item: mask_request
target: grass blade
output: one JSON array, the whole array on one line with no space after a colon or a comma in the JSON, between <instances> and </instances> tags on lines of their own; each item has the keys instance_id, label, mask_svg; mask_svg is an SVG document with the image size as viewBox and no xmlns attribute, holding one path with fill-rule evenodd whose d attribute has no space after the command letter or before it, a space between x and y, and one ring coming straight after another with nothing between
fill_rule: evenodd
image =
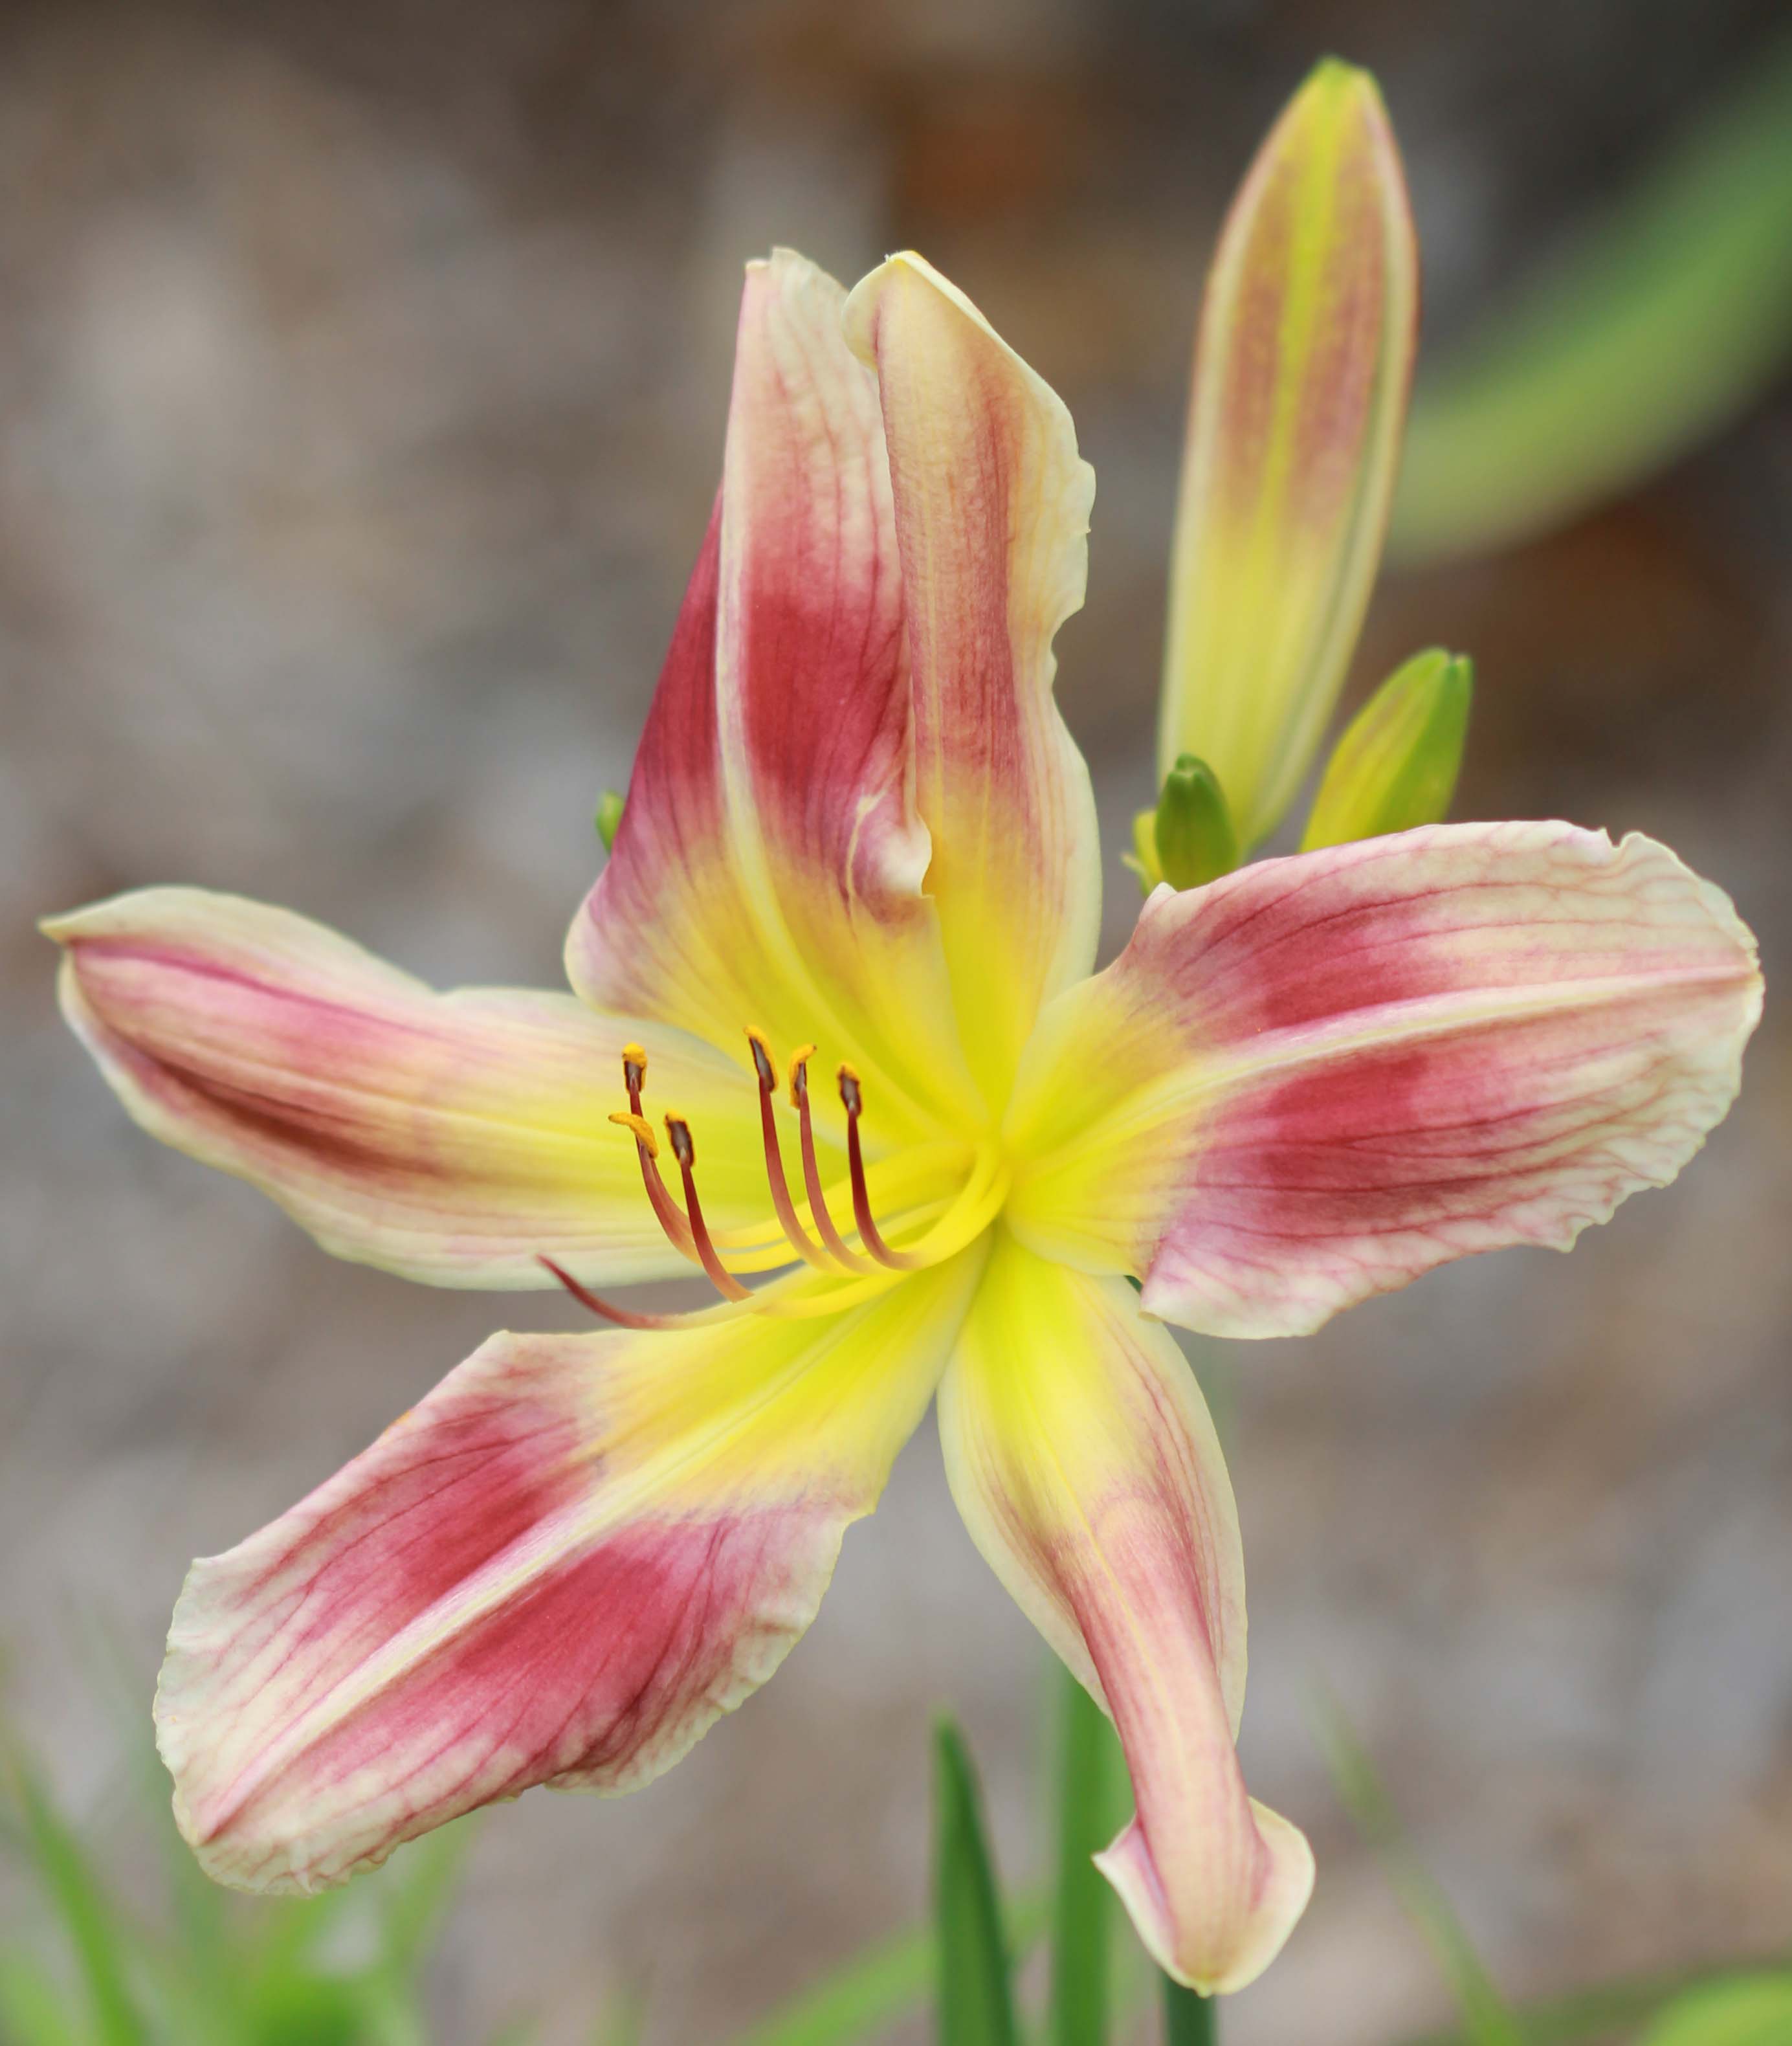
<instances>
[{"instance_id":1,"label":"grass blade","mask_svg":"<svg viewBox=\"0 0 1792 2046\"><path fill-rule=\"evenodd\" d=\"M940 2046L1018 2046L1007 1944L987 1846L974 1770L962 1736L953 1723L942 1720L936 1731L935 1786L935 1898L938 1955L937 2036Z\"/></svg>"},{"instance_id":2,"label":"grass blade","mask_svg":"<svg viewBox=\"0 0 1792 2046\"><path fill-rule=\"evenodd\" d=\"M148 2036L129 1990L119 1959L129 1936L71 1830L64 1824L24 1757L8 1744L7 1765L24 1820L29 1854L75 1952L93 2013L98 2046L149 2046Z\"/></svg>"},{"instance_id":3,"label":"grass blade","mask_svg":"<svg viewBox=\"0 0 1792 2046\"><path fill-rule=\"evenodd\" d=\"M1456 1998L1470 2046L1526 2046L1524 2032L1497 1990L1448 1901L1415 1855L1383 1785L1337 1704L1327 1700L1320 1712L1320 1734L1338 1794L1376 1855L1409 1915L1427 1936Z\"/></svg>"},{"instance_id":4,"label":"grass blade","mask_svg":"<svg viewBox=\"0 0 1792 2046\"><path fill-rule=\"evenodd\" d=\"M804 1992L734 2042L734 2046L857 2046L901 2017L925 1998L938 1978L938 1943L931 1926L913 1929L878 1942L830 1977ZM1017 1960L1032 1948L1046 1928L1046 1900L1031 1894L1015 1903L1006 1915L1008 1951Z\"/></svg>"}]
</instances>

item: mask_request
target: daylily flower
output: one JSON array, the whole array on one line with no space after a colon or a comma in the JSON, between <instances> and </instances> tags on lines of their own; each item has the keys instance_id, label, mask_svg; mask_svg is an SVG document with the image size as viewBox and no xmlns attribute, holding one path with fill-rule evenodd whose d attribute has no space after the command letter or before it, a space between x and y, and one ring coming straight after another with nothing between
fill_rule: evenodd
<instances>
[{"instance_id":1,"label":"daylily flower","mask_svg":"<svg viewBox=\"0 0 1792 2046\"><path fill-rule=\"evenodd\" d=\"M1101 1863L1162 1966L1204 1990L1236 1989L1273 1957L1307 1901L1313 1863L1301 1833L1247 1796L1235 1751L1246 1666L1238 1519L1211 1422L1166 1322L1226 1337L1294 1334L1456 1256L1521 1242L1563 1247L1633 1190L1670 1181L1732 1100L1759 996L1752 942L1724 897L1659 846L1543 822L1435 828L1259 864L1182 895L1158 889L1119 960L1094 975L1100 862L1088 772L1053 703L1053 635L1082 599L1093 483L1063 404L950 283L905 254L846 293L784 252L747 273L721 489L642 740L611 857L570 932L570 994L435 992L292 913L183 888L133 893L57 920L67 1014L130 1112L155 1135L264 1187L332 1252L437 1284L504 1288L564 1281L612 1326L572 1335L496 1335L336 1477L237 1549L195 1564L175 1610L156 1714L181 1829L214 1876L264 1891L332 1884L459 1812L541 1782L619 1792L650 1779L769 1676L814 1616L847 1524L867 1512L935 1392L952 1490L975 1542L1046 1639L1114 1716L1138 1809ZM696 1266L725 1297L686 1314L635 1312L597 1291Z\"/></svg>"}]
</instances>

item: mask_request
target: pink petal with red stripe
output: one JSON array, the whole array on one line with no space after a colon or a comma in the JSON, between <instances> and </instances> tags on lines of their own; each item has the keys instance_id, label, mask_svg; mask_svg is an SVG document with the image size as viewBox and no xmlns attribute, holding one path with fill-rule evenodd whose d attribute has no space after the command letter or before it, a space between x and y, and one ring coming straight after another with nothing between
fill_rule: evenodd
<instances>
[{"instance_id":1,"label":"pink petal with red stripe","mask_svg":"<svg viewBox=\"0 0 1792 2046\"><path fill-rule=\"evenodd\" d=\"M611 858L569 933L566 962L574 987L598 1007L656 1018L704 1036L744 1059L744 1026L762 1028L781 1054L806 1041L858 1064L877 1103L879 1137L944 1114L962 1122L976 1102L956 1041L935 910L922 890L931 848L912 800L912 725L903 577L876 383L843 338L842 288L802 258L782 250L749 269L742 308L723 486L644 733Z\"/></svg>"},{"instance_id":2,"label":"pink petal with red stripe","mask_svg":"<svg viewBox=\"0 0 1792 2046\"><path fill-rule=\"evenodd\" d=\"M593 1014L572 995L503 988L437 992L326 928L284 909L196 889L152 888L52 919L44 928L64 947L61 989L64 1012L133 1117L160 1140L262 1187L333 1253L437 1284L530 1287L547 1283L536 1255L548 1253L594 1284L685 1271L643 1196L633 1141L607 1119L626 1104L620 1052L638 1025ZM755 1090L707 1044L667 1030L657 1033L653 1074L704 1131L705 1195L719 1226L763 1224L766 1197Z\"/></svg>"},{"instance_id":3,"label":"pink petal with red stripe","mask_svg":"<svg viewBox=\"0 0 1792 2046\"><path fill-rule=\"evenodd\" d=\"M1120 959L1057 1004L1044 1021L1011 1110L1008 1140L1020 1158L1009 1219L1029 1243L1085 1267L1142 1274L1148 1310L1212 1334L1244 1336L1307 1334L1337 1310L1459 1256L1524 1242L1563 1249L1632 1191L1671 1181L1736 1097L1743 1047L1760 1012L1754 943L1724 895L1655 843L1542 823L1436 827L1249 867L1197 892L1154 894Z\"/></svg>"},{"instance_id":4,"label":"pink petal with red stripe","mask_svg":"<svg viewBox=\"0 0 1792 2046\"><path fill-rule=\"evenodd\" d=\"M175 1613L156 1713L182 1831L214 1878L256 1890L312 1890L377 1864L397 1845L468 1809L540 1783L619 1792L657 1774L769 1675L814 1616L847 1525L874 1505L894 1456L925 1407L981 1263L976 1253L853 1314L803 1322L754 1316L728 1326L669 1335L496 1336L338 1475L238 1548L195 1565Z\"/></svg>"},{"instance_id":5,"label":"pink petal with red stripe","mask_svg":"<svg viewBox=\"0 0 1792 2046\"><path fill-rule=\"evenodd\" d=\"M1054 703L1054 634L1084 600L1093 473L1079 456L1069 411L963 295L916 255L894 257L854 288L846 315L852 343L877 374L901 557L912 675L915 803L933 842L927 888L938 910L962 1036L984 1094L997 1114L1040 1004L1092 966L1100 914L1100 855L1089 773Z\"/></svg>"}]
</instances>

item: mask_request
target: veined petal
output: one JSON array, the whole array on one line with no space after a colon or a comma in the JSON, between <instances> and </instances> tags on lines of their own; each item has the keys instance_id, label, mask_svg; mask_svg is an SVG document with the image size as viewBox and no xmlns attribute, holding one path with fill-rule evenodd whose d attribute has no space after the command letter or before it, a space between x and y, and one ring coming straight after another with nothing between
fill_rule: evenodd
<instances>
[{"instance_id":1,"label":"veined petal","mask_svg":"<svg viewBox=\"0 0 1792 2046\"><path fill-rule=\"evenodd\" d=\"M995 1251L940 1392L941 1426L950 1483L969 1529L1010 1592L1116 1721L1134 1785L1137 1815L1099 1860L1155 1959L1177 1979L1210 1993L1242 1988L1272 1960L1304 1907L1314 1878L1312 1852L1298 1830L1247 1796L1234 1746L1244 1692L1245 1623L1243 1565L1233 1497L1214 1430L1193 1374L1165 1329L1144 1319L1123 1280L1085 1276L1003 1240Z\"/></svg>"},{"instance_id":2,"label":"veined petal","mask_svg":"<svg viewBox=\"0 0 1792 2046\"><path fill-rule=\"evenodd\" d=\"M600 1009L652 1017L710 1038L744 1060L743 1027L762 1028L781 1052L815 1041L829 1062L850 1056L873 1091L874 1138L975 1115L976 1096L956 1041L935 912L922 892L930 840L912 804L911 719L901 570L876 383L842 334L842 288L800 257L782 250L749 268L743 295L723 486L638 755L611 859L572 928L566 960L574 987Z\"/></svg>"},{"instance_id":3,"label":"veined petal","mask_svg":"<svg viewBox=\"0 0 1792 2046\"><path fill-rule=\"evenodd\" d=\"M1724 894L1647 838L1609 839L1558 822L1432 827L1251 867L1197 892L1154 894L1121 959L1049 1010L1018 1085L1007 1135L1017 1171L1008 1218L1025 1241L1087 1268L1142 1273L1146 1310L1208 1333L1243 1337L1308 1334L1337 1310L1456 1257L1524 1242L1563 1249L1634 1191L1671 1182L1729 1107L1762 997L1753 941Z\"/></svg>"},{"instance_id":4,"label":"veined petal","mask_svg":"<svg viewBox=\"0 0 1792 2046\"><path fill-rule=\"evenodd\" d=\"M719 1329L650 1335L496 1335L355 1461L289 1512L227 1554L195 1564L175 1613L156 1713L181 1831L215 1878L258 1891L313 1890L380 1863L394 1847L468 1809L540 1783L617 1793L656 1775L769 1676L815 1615L847 1525L874 1505L896 1453L923 1411L983 1260L980 1251L907 1280L856 1313L796 1322L752 1316Z\"/></svg>"},{"instance_id":5,"label":"veined petal","mask_svg":"<svg viewBox=\"0 0 1792 2046\"><path fill-rule=\"evenodd\" d=\"M1330 60L1319 66L1270 132L1239 191L1223 231L1204 301L1171 573L1170 620L1159 742L1160 778L1185 751L1204 758L1216 770L1247 847L1273 830L1297 790L1329 716L1355 644L1385 535L1416 341L1418 257L1397 152L1379 94L1368 74Z\"/></svg>"},{"instance_id":6,"label":"veined petal","mask_svg":"<svg viewBox=\"0 0 1792 2046\"><path fill-rule=\"evenodd\" d=\"M633 1141L607 1118L626 1102L619 1053L638 1026L595 1015L569 994L515 990L465 990L441 994L326 928L283 909L198 890L164 886L125 894L44 924L64 950L60 990L65 1013L133 1118L161 1141L260 1187L332 1253L426 1281L465 1287L532 1287L549 1283L535 1258L545 1252L592 1283L614 1283L689 1269L662 1233L643 1191ZM668 1032L657 1043L653 1072L703 1133L704 1197L720 1226L763 1222L767 1205L756 1091L707 1044Z\"/></svg>"},{"instance_id":7,"label":"veined petal","mask_svg":"<svg viewBox=\"0 0 1792 2046\"><path fill-rule=\"evenodd\" d=\"M1054 705L1053 636L1083 601L1093 473L1077 454L1073 427L1062 401L996 334L968 299L915 255L894 257L854 288L846 312L849 338L878 376L904 584L912 678L915 806L933 841L927 886L938 913L962 1039L986 1098L999 1108L1039 1006L1092 965L1100 915L1100 862L1089 773Z\"/></svg>"}]
</instances>

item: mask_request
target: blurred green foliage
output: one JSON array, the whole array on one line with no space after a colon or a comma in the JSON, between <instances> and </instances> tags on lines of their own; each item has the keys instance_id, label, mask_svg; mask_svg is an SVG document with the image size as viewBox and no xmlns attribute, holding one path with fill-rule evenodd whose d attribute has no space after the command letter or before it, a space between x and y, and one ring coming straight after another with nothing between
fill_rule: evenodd
<instances>
[{"instance_id":1,"label":"blurred green foliage","mask_svg":"<svg viewBox=\"0 0 1792 2046\"><path fill-rule=\"evenodd\" d=\"M423 1984L454 1897L471 1832L465 1820L407 1848L387 1869L346 1889L300 1899L246 1900L212 1886L172 1830L159 1770L142 1770L145 1816L153 1816L162 1878L146 1899L125 1874L127 1828L107 1830L100 1848L58 1806L34 1766L9 1736L0 1748L6 1794L0 1843L39 1890L55 1941L13 1927L0 1940L0 2046L430 2046L434 2037ZM935 1742L935 1908L932 1922L877 1944L736 2039L734 2046L866 2046L931 1999L938 2046L1103 2046L1140 2041L1137 1952L1109 1888L1089 1859L1126 1822L1131 1797L1112 1726L1076 1680L1061 1672L1056 1735L1047 1773L1057 1863L1050 1896L1027 1892L1004 1906L988 1843L973 1763L959 1730L943 1722ZM1621 2039L1640 2046L1792 2046L1792 1971L1766 1966L1607 1983L1528 2008L1509 2005L1407 1837L1368 1755L1335 1706L1325 1708L1321 1731L1339 1794L1442 1963L1461 2012L1460 2026L1409 2046L1582 2046ZM1210 2046L1224 2031L1224 2008L1160 1979L1163 2046ZM1015 1993L1015 1968L1048 1928L1051 1948L1044 2013L1036 2021L1022 2011ZM589 2033L594 2046L640 2046L646 2015L632 2002L606 2013ZM491 2045L526 2046L535 2034L525 2021Z\"/></svg>"},{"instance_id":2,"label":"blurred green foliage","mask_svg":"<svg viewBox=\"0 0 1792 2046\"><path fill-rule=\"evenodd\" d=\"M1409 562L1487 550L1543 533L1637 484L1742 412L1792 353L1792 39L1769 51L1731 96L1671 146L1630 192L1547 257L1514 295L1420 379L1410 419L1389 544L1395 557Z\"/></svg>"},{"instance_id":3,"label":"blurred green foliage","mask_svg":"<svg viewBox=\"0 0 1792 2046\"><path fill-rule=\"evenodd\" d=\"M465 1824L447 1828L363 1887L299 1899L249 1901L222 1891L203 1874L167 1819L165 1795L155 1797L158 1855L165 1874L159 1910L121 1901L120 1882L53 1801L43 1780L16 1743L9 1741L6 1770L10 1793L7 1840L38 1883L64 1951L13 1935L0 1949L0 2039L7 2046L427 2046L430 2034L418 1986L425 1962L437 1937L469 1835Z\"/></svg>"}]
</instances>

